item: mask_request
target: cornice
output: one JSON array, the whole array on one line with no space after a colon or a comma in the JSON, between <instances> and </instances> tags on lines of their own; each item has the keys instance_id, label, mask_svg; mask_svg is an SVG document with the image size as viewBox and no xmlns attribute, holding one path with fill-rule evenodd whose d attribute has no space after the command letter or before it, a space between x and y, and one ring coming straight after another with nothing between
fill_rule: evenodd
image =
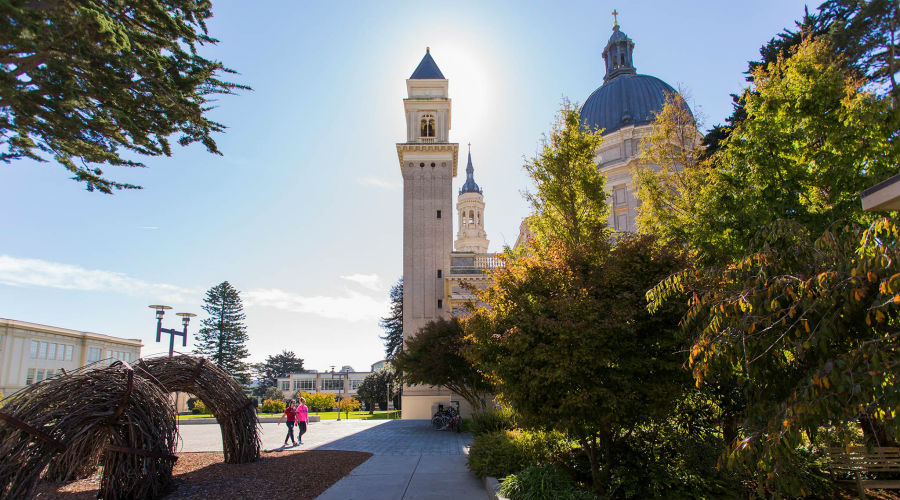
<instances>
[{"instance_id":1,"label":"cornice","mask_svg":"<svg viewBox=\"0 0 900 500\"><path fill-rule=\"evenodd\" d=\"M432 152L436 153L445 152L452 152L452 177L457 176L458 155L459 143L397 143L396 145L398 156L398 162L401 168L401 173L403 166L403 154L415 152Z\"/></svg>"}]
</instances>

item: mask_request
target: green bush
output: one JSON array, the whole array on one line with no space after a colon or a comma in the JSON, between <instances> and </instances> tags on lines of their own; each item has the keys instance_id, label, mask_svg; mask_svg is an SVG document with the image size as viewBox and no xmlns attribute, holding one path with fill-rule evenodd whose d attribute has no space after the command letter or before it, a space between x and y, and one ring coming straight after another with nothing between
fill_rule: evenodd
<instances>
[{"instance_id":1,"label":"green bush","mask_svg":"<svg viewBox=\"0 0 900 500\"><path fill-rule=\"evenodd\" d=\"M558 499L585 500L595 499L595 495L590 491L579 488L574 481L556 466L548 465L532 465L519 472L509 475L502 479L500 493L511 500L554 500Z\"/></svg>"},{"instance_id":2,"label":"green bush","mask_svg":"<svg viewBox=\"0 0 900 500\"><path fill-rule=\"evenodd\" d=\"M206 414L210 413L208 409L202 401L198 397L193 403L193 405L191 409L193 414Z\"/></svg>"},{"instance_id":3,"label":"green bush","mask_svg":"<svg viewBox=\"0 0 900 500\"><path fill-rule=\"evenodd\" d=\"M302 392L295 396L299 404L299 398L304 396L309 411L316 412L328 411L337 406L335 394L331 393L310 393Z\"/></svg>"},{"instance_id":4,"label":"green bush","mask_svg":"<svg viewBox=\"0 0 900 500\"><path fill-rule=\"evenodd\" d=\"M564 434L556 431L538 431L502 430L476 436L470 450L467 467L479 476L503 477L521 470L531 465L556 463L575 446Z\"/></svg>"},{"instance_id":5,"label":"green bush","mask_svg":"<svg viewBox=\"0 0 900 500\"><path fill-rule=\"evenodd\" d=\"M484 412L477 412L473 414L468 425L464 430L470 432L474 435L478 435L505 430L512 430L518 428L518 419L516 414L512 408L507 406L501 406Z\"/></svg>"},{"instance_id":6,"label":"green bush","mask_svg":"<svg viewBox=\"0 0 900 500\"><path fill-rule=\"evenodd\" d=\"M262 413L280 413L284 412L286 405L284 401L277 400L273 399L266 399L261 406L260 409Z\"/></svg>"}]
</instances>

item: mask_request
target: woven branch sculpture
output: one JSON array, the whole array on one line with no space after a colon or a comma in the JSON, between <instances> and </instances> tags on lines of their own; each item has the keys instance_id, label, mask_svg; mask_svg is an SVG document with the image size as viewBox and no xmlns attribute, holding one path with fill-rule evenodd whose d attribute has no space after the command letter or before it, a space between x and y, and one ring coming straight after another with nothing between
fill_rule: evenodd
<instances>
[{"instance_id":1,"label":"woven branch sculpture","mask_svg":"<svg viewBox=\"0 0 900 500\"><path fill-rule=\"evenodd\" d=\"M225 372L204 358L180 354L173 357L153 357L140 359L135 367L138 375L148 377L157 383L166 392L186 392L197 396L217 419L221 429L225 462L235 464L254 462L260 457L259 423L256 414L254 402L247 398L240 384Z\"/></svg>"},{"instance_id":2,"label":"woven branch sculpture","mask_svg":"<svg viewBox=\"0 0 900 500\"><path fill-rule=\"evenodd\" d=\"M0 500L18 500L30 498L46 465L53 463L47 472L57 477L76 477L100 464L104 467L98 496L107 500L148 500L162 497L171 488L172 470L175 460L174 451L178 437L175 419L167 394L145 377L137 376L131 367L121 362L102 368L93 365L31 385L5 398L0 413Z\"/></svg>"}]
</instances>

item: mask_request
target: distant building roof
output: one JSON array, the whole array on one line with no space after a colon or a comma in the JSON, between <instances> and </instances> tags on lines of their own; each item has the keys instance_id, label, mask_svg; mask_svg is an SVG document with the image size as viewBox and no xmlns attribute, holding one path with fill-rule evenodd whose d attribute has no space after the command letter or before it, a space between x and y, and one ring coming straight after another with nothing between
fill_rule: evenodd
<instances>
[{"instance_id":1,"label":"distant building roof","mask_svg":"<svg viewBox=\"0 0 900 500\"><path fill-rule=\"evenodd\" d=\"M421 61L414 71L410 78L411 79L446 79L430 54L430 48L426 48L426 53Z\"/></svg>"}]
</instances>

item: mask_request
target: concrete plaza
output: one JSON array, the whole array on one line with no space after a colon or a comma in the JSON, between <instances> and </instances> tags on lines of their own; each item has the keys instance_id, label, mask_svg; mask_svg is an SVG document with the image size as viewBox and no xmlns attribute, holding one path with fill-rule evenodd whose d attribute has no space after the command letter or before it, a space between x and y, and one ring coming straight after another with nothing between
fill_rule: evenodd
<instances>
[{"instance_id":1,"label":"concrete plaza","mask_svg":"<svg viewBox=\"0 0 900 500\"><path fill-rule=\"evenodd\" d=\"M317 498L323 500L398 500L405 499L428 500L448 499L467 500L487 500L488 495L482 483L465 467L466 453L471 441L471 435L433 431L426 420L394 420L386 421L346 420L338 422L330 420L311 423L301 445L294 449L344 450L370 452L373 456ZM222 451L220 430L218 424L180 425L182 441L179 451ZM281 450L286 432L285 424L263 423L261 436L263 448L269 451Z\"/></svg>"}]
</instances>

